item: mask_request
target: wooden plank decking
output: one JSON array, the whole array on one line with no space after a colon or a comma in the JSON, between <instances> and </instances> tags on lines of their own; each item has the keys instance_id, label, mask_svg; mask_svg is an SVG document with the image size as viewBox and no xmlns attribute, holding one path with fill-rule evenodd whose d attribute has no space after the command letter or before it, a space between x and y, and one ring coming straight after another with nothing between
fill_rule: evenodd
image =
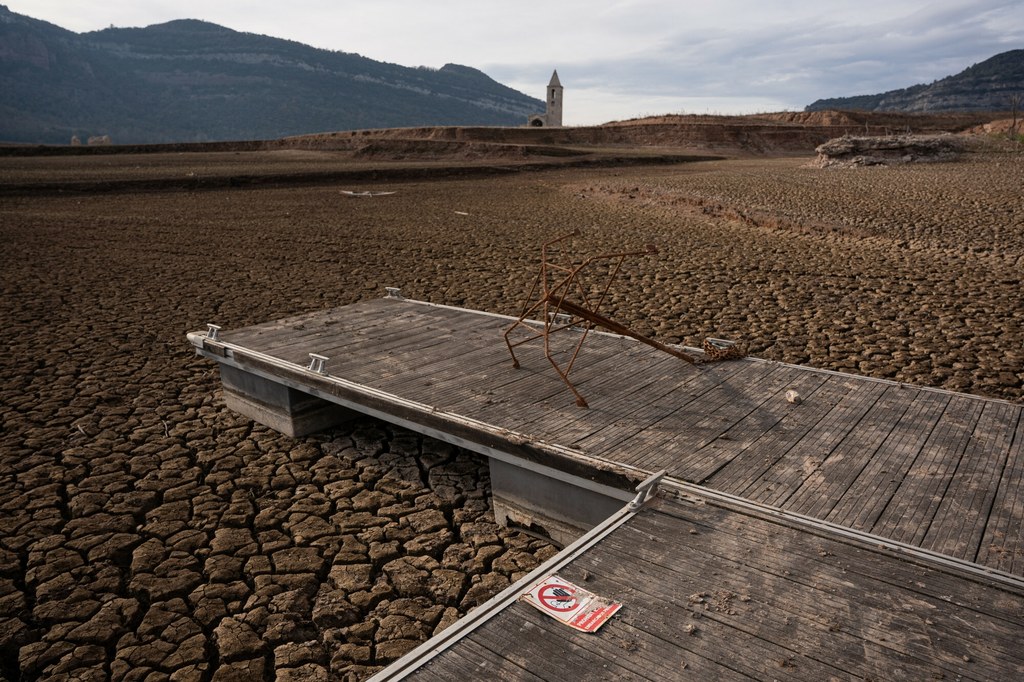
<instances>
[{"instance_id":1,"label":"wooden plank decking","mask_svg":"<svg viewBox=\"0 0 1024 682\"><path fill-rule=\"evenodd\" d=\"M309 352L327 356L329 375L375 391L426 407L404 417L439 422L450 416L484 425L489 435L506 434L517 442L547 443L624 472L668 471L668 476L1024 576L1024 422L1020 405L753 359L692 365L626 338L591 334L571 376L592 407L580 409L544 357L538 342L517 348L523 368L514 370L500 333L511 323L504 317L404 300L382 299L221 333L220 339L233 347L236 360L245 364L247 350L293 364L295 369L270 368L300 381L309 381ZM804 401L797 406L783 399L787 390L798 390Z\"/></svg>"},{"instance_id":2,"label":"wooden plank decking","mask_svg":"<svg viewBox=\"0 0 1024 682\"><path fill-rule=\"evenodd\" d=\"M575 631L515 598L537 581L531 577L466 620L382 673L381 679L444 680L456 679L535 680L595 679L834 680L842 679L907 680L947 679L1004 680L1024 678L1024 652L1019 643L1024 621L1024 581L989 582L984 576L896 556L871 544L791 524L788 520L701 502L657 499L591 543L555 559L558 576L623 605L622 610L593 635Z\"/></svg>"}]
</instances>

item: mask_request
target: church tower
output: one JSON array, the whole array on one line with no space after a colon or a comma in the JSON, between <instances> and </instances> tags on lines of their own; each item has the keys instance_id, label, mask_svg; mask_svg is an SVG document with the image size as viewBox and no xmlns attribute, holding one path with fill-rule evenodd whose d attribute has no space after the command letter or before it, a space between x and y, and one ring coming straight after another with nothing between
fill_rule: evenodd
<instances>
[{"instance_id":1,"label":"church tower","mask_svg":"<svg viewBox=\"0 0 1024 682\"><path fill-rule=\"evenodd\" d=\"M539 127L562 127L563 99L563 88L558 77L557 70L554 70L547 88L546 105L546 111L542 114L536 114L529 117L528 122L528 126Z\"/></svg>"},{"instance_id":2,"label":"church tower","mask_svg":"<svg viewBox=\"0 0 1024 682\"><path fill-rule=\"evenodd\" d=\"M546 116L548 126L555 127L560 127L563 125L562 120L562 111L563 89L558 77L557 70L554 70L547 89Z\"/></svg>"}]
</instances>

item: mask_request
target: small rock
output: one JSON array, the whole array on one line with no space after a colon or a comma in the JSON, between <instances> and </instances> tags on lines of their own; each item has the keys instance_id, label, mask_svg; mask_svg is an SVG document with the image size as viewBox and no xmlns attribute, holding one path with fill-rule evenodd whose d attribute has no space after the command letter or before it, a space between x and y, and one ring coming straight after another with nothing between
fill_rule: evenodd
<instances>
[{"instance_id":1,"label":"small rock","mask_svg":"<svg viewBox=\"0 0 1024 682\"><path fill-rule=\"evenodd\" d=\"M295 668L310 663L323 663L327 659L324 650L320 643L316 641L298 642L286 642L274 648L274 659L276 668Z\"/></svg>"},{"instance_id":2,"label":"small rock","mask_svg":"<svg viewBox=\"0 0 1024 682\"><path fill-rule=\"evenodd\" d=\"M316 548L308 547L295 547L276 551L271 557L275 571L282 573L318 573L323 569L325 561L320 555Z\"/></svg>"},{"instance_id":3,"label":"small rock","mask_svg":"<svg viewBox=\"0 0 1024 682\"><path fill-rule=\"evenodd\" d=\"M261 639L248 625L233 617L229 617L222 620L213 633L214 639L220 658L224 660L251 658L261 653L264 645Z\"/></svg>"},{"instance_id":4,"label":"small rock","mask_svg":"<svg viewBox=\"0 0 1024 682\"><path fill-rule=\"evenodd\" d=\"M276 682L327 682L328 678L328 671L324 666L313 663L308 663L294 668L290 667L276 670Z\"/></svg>"},{"instance_id":5,"label":"small rock","mask_svg":"<svg viewBox=\"0 0 1024 682\"><path fill-rule=\"evenodd\" d=\"M313 622L321 629L345 627L359 621L361 617L359 609L347 600L345 592L337 591L332 591L325 585L321 589L315 600L312 612Z\"/></svg>"},{"instance_id":6,"label":"small rock","mask_svg":"<svg viewBox=\"0 0 1024 682\"><path fill-rule=\"evenodd\" d=\"M217 668L212 677L212 682L250 682L264 679L264 673L266 665L264 658L260 657L242 661L224 662Z\"/></svg>"},{"instance_id":7,"label":"small rock","mask_svg":"<svg viewBox=\"0 0 1024 682\"><path fill-rule=\"evenodd\" d=\"M396 639L378 643L375 647L376 657L377 662L387 664L396 660L419 645L421 641L414 639Z\"/></svg>"}]
</instances>

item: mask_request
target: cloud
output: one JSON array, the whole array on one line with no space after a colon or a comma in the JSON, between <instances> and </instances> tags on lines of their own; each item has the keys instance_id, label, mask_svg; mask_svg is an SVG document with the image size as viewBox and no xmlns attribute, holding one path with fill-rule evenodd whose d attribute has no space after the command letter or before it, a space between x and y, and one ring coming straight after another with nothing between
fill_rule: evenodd
<instances>
[{"instance_id":1,"label":"cloud","mask_svg":"<svg viewBox=\"0 0 1024 682\"><path fill-rule=\"evenodd\" d=\"M955 73L1002 50L1020 46L1024 40L1014 43L1024 23L1013 2L921 3L917 9L881 12L881 3L868 3L856 17L848 13L807 14L771 21L745 21L728 29L696 31L688 25L658 34L642 52L627 56L579 57L575 62L559 67L566 87L603 88L636 98L679 97L713 99L721 103L736 102L730 110L745 110L751 101L779 103L796 110L819 98L879 92L929 82Z\"/></svg>"}]
</instances>

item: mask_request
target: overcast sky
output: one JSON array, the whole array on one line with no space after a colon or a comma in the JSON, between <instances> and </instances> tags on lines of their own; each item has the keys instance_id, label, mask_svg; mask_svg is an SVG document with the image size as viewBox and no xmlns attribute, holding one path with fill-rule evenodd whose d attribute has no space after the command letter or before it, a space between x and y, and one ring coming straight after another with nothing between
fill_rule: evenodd
<instances>
[{"instance_id":1,"label":"overcast sky","mask_svg":"<svg viewBox=\"0 0 1024 682\"><path fill-rule=\"evenodd\" d=\"M403 65L440 67L449 62L471 66L520 91L542 99L553 68L565 88L565 124L582 125L662 113L748 113L802 109L818 98L875 93L940 79L1003 51L1024 48L1024 0L619 0L433 0L296 0L269 2L246 0L0 0L12 10L79 33L109 27L145 26L181 18L201 19L240 31L269 35Z\"/></svg>"}]
</instances>

